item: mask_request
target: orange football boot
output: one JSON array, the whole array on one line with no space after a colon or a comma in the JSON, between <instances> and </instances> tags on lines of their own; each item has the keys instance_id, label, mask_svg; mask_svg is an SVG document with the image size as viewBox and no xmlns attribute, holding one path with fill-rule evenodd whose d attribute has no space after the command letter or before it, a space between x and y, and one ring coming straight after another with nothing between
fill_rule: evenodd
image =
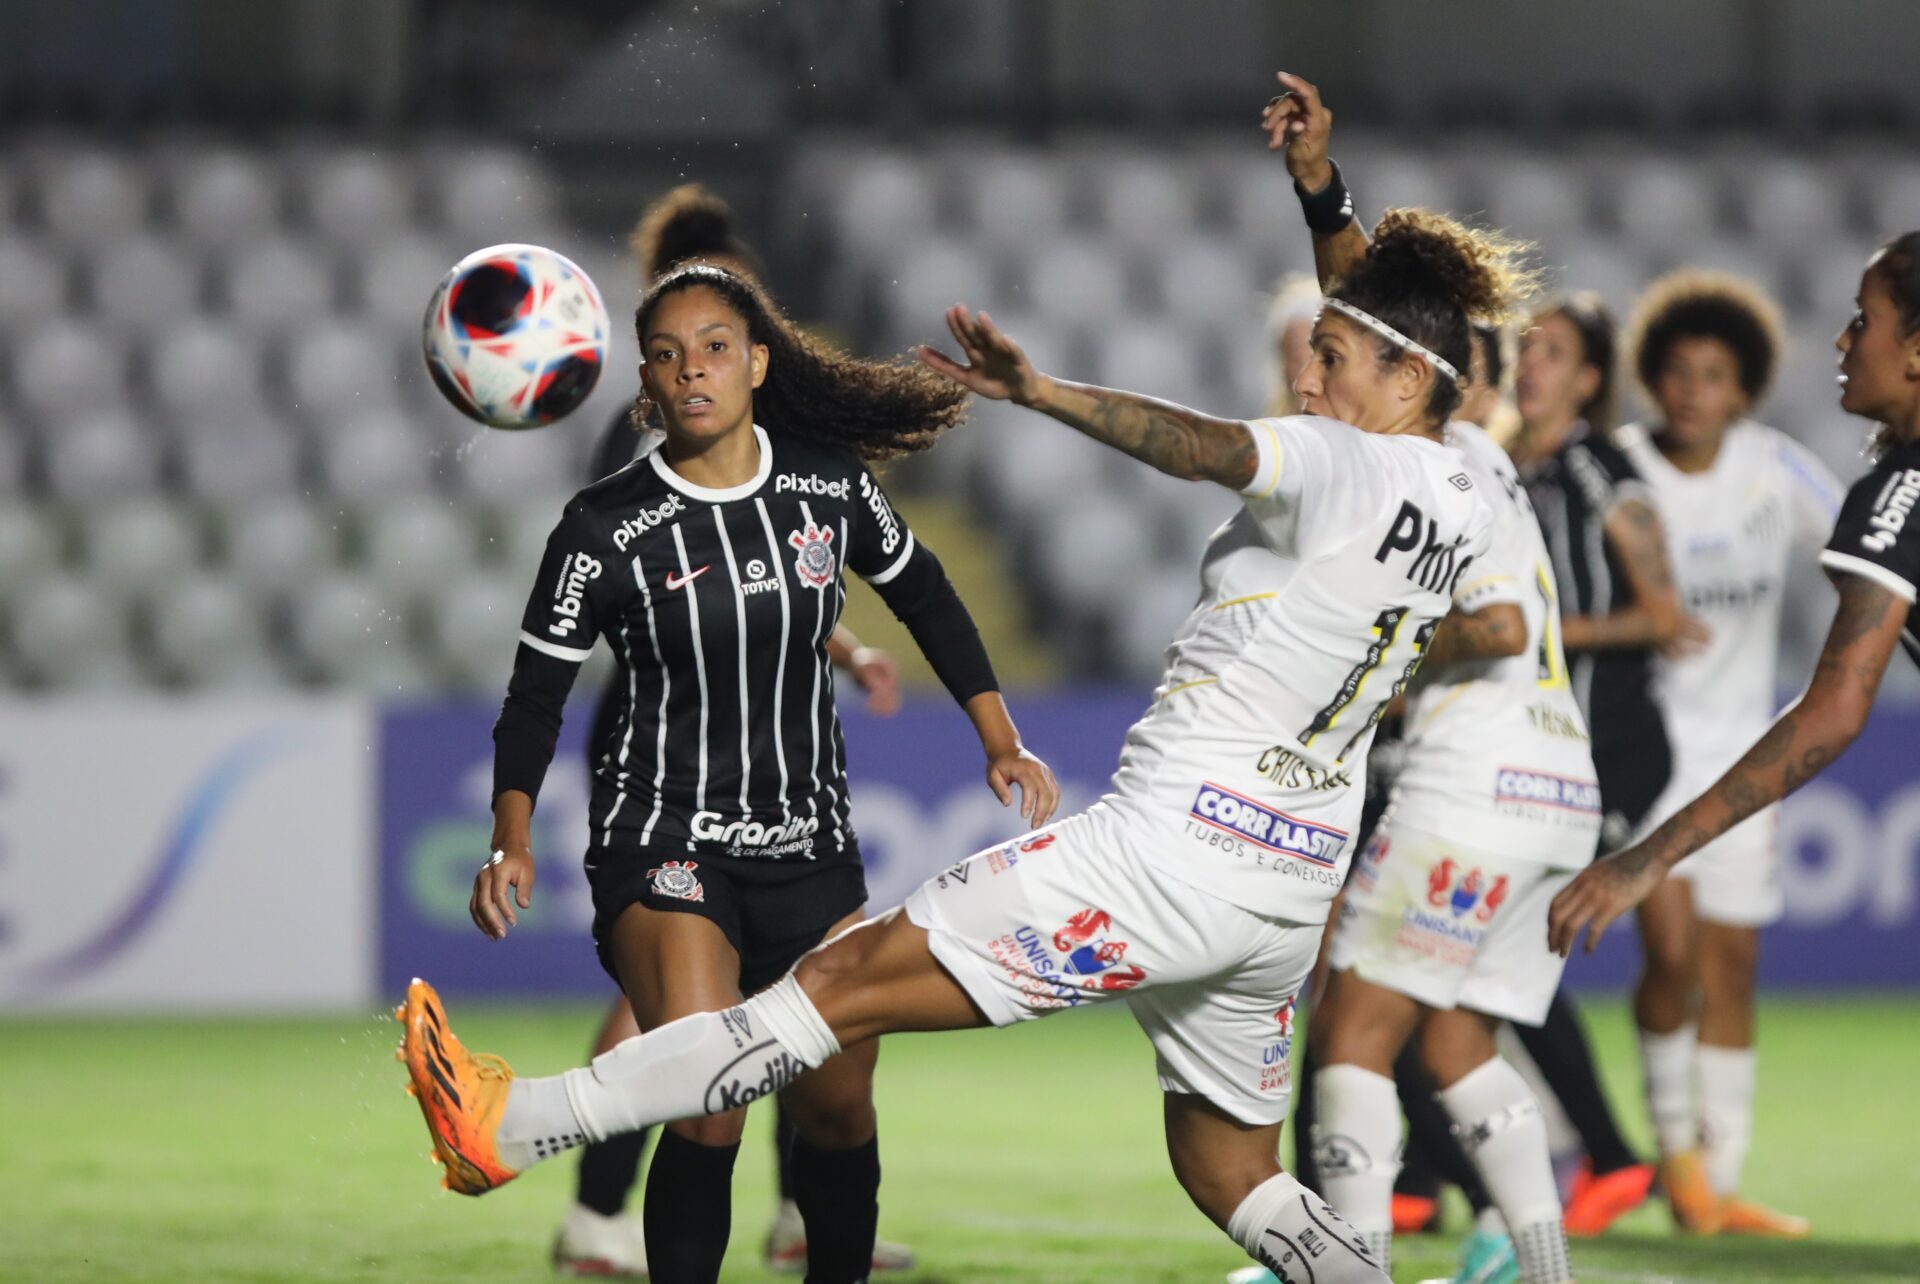
<instances>
[{"instance_id":1,"label":"orange football boot","mask_svg":"<svg viewBox=\"0 0 1920 1284\"><path fill-rule=\"evenodd\" d=\"M1588 1237L1601 1235L1616 1219L1645 1202L1654 1177L1654 1167L1649 1164L1635 1164L1594 1177L1590 1168L1583 1166L1570 1193L1564 1215L1566 1233L1572 1237Z\"/></svg>"},{"instance_id":2,"label":"orange football boot","mask_svg":"<svg viewBox=\"0 0 1920 1284\"><path fill-rule=\"evenodd\" d=\"M1734 1195L1721 1200L1722 1224L1720 1233L1778 1238L1801 1239L1811 1235L1811 1224L1806 1218L1774 1211Z\"/></svg>"},{"instance_id":3,"label":"orange football boot","mask_svg":"<svg viewBox=\"0 0 1920 1284\"><path fill-rule=\"evenodd\" d=\"M500 1161L494 1140L514 1072L499 1057L469 1053L450 1031L439 996L427 982L415 977L395 1017L403 1026L403 1040L396 1058L405 1062L411 1077L407 1092L418 1100L434 1143L436 1161L444 1167L443 1188L476 1197L513 1179L518 1173Z\"/></svg>"},{"instance_id":4,"label":"orange football boot","mask_svg":"<svg viewBox=\"0 0 1920 1284\"><path fill-rule=\"evenodd\" d=\"M1688 1150L1663 1158L1659 1165L1659 1181L1666 1194L1677 1226L1684 1232L1707 1235L1718 1233L1723 1227L1723 1202L1713 1191L1706 1175L1701 1154L1696 1150Z\"/></svg>"},{"instance_id":5,"label":"orange football boot","mask_svg":"<svg viewBox=\"0 0 1920 1284\"><path fill-rule=\"evenodd\" d=\"M1395 1234L1411 1234L1424 1233L1438 1228L1439 1203L1436 1199L1396 1192L1392 1195L1391 1206L1392 1227Z\"/></svg>"}]
</instances>

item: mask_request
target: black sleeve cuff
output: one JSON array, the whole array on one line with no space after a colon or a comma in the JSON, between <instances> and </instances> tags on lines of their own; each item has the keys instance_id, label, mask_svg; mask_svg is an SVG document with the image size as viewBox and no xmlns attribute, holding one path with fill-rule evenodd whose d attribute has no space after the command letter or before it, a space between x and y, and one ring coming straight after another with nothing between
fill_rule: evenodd
<instances>
[{"instance_id":1,"label":"black sleeve cuff","mask_svg":"<svg viewBox=\"0 0 1920 1284\"><path fill-rule=\"evenodd\" d=\"M495 748L492 798L496 799L505 790L520 790L536 801L556 749L564 705L580 665L543 654L524 644L518 646L514 671L502 709L492 732Z\"/></svg>"}]
</instances>

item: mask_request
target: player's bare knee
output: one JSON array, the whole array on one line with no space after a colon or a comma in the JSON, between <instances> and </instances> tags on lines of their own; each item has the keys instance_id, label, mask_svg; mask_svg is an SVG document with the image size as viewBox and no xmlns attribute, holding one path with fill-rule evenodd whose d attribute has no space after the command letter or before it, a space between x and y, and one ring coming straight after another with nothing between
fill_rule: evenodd
<instances>
[{"instance_id":1,"label":"player's bare knee","mask_svg":"<svg viewBox=\"0 0 1920 1284\"><path fill-rule=\"evenodd\" d=\"M731 1146L740 1142L744 1132L746 1111L740 1110L714 1115L670 1122L666 1127L684 1139L699 1145L711 1147Z\"/></svg>"}]
</instances>

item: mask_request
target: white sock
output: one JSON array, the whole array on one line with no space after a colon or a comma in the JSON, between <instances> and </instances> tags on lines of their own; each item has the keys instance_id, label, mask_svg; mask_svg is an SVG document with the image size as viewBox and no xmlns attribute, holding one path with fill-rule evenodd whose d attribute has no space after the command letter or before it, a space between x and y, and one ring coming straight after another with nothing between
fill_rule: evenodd
<instances>
[{"instance_id":1,"label":"white sock","mask_svg":"<svg viewBox=\"0 0 1920 1284\"><path fill-rule=\"evenodd\" d=\"M1693 1085L1697 1047L1697 1027L1689 1022L1670 1034L1659 1034L1640 1027L1638 1035L1642 1058L1645 1093L1660 1155L1665 1158L1697 1147L1700 1132L1693 1107Z\"/></svg>"},{"instance_id":2,"label":"white sock","mask_svg":"<svg viewBox=\"0 0 1920 1284\"><path fill-rule=\"evenodd\" d=\"M1371 1254L1361 1235L1317 1196L1284 1171L1255 1188L1232 1214L1227 1229L1230 1236L1280 1280L1308 1279L1317 1284L1388 1284L1384 1265Z\"/></svg>"},{"instance_id":3,"label":"white sock","mask_svg":"<svg viewBox=\"0 0 1920 1284\"><path fill-rule=\"evenodd\" d=\"M594 1141L671 1120L724 1112L772 1093L840 1051L837 1039L792 975L738 1006L721 1012L694 1014L623 1042L585 1066L554 1077L515 1080L496 1135L503 1161L519 1170L557 1151L536 1144L549 1137L580 1133Z\"/></svg>"},{"instance_id":4,"label":"white sock","mask_svg":"<svg viewBox=\"0 0 1920 1284\"><path fill-rule=\"evenodd\" d=\"M1571 1278L1557 1188L1553 1174L1546 1127L1538 1103L1520 1073L1496 1055L1437 1095L1454 1123L1454 1129L1511 1232L1521 1276L1527 1284L1555 1284Z\"/></svg>"},{"instance_id":5,"label":"white sock","mask_svg":"<svg viewBox=\"0 0 1920 1284\"><path fill-rule=\"evenodd\" d=\"M1323 1067L1315 1077L1316 1105L1313 1151L1326 1201L1357 1231L1382 1270L1389 1269L1392 1234L1391 1199L1401 1157L1401 1114L1394 1080L1354 1065L1340 1064Z\"/></svg>"},{"instance_id":6,"label":"white sock","mask_svg":"<svg viewBox=\"0 0 1920 1284\"><path fill-rule=\"evenodd\" d=\"M1702 1044L1698 1048L1703 1145L1706 1171L1713 1192L1724 1197L1737 1192L1745 1159L1750 1146L1757 1073L1757 1058L1753 1048L1728 1048Z\"/></svg>"}]
</instances>

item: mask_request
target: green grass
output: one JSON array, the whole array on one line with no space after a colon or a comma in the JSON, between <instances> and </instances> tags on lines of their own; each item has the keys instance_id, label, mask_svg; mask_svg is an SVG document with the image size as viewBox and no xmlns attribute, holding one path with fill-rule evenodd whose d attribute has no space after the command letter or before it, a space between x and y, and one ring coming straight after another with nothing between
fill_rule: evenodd
<instances>
[{"instance_id":1,"label":"green grass","mask_svg":"<svg viewBox=\"0 0 1920 1284\"><path fill-rule=\"evenodd\" d=\"M0 1279L34 1284L389 1281L477 1283L542 1279L550 1233L571 1192L572 1163L556 1163L477 1203L439 1192L417 1111L402 1092L390 1019L162 1022L33 1020L0 1023L0 1191L6 1192ZM878 1081L885 1157L882 1233L914 1243L926 1266L918 1281L1215 1281L1245 1260L1187 1204L1165 1167L1151 1053L1123 1012L1070 1015L1018 1029L889 1040ZM1673 1238L1662 1210L1642 1209L1606 1239L1574 1247L1584 1280L1912 1280L1920 1277L1920 1163L1909 1068L1920 1059L1920 1004L1896 999L1796 1001L1769 997L1763 1010L1761 1106L1747 1189L1754 1197L1813 1217L1818 1238L1806 1245ZM456 1010L453 1016L470 1046L503 1052L522 1072L549 1073L576 1061L594 1020L585 1008ZM756 1251L771 1198L768 1120L757 1120L740 1160L730 1281L762 1280ZM1616 1100L1644 1143L1629 1034L1617 1005L1588 1010ZM1398 1244L1396 1279L1448 1274L1454 1239L1424 1236Z\"/></svg>"}]
</instances>

